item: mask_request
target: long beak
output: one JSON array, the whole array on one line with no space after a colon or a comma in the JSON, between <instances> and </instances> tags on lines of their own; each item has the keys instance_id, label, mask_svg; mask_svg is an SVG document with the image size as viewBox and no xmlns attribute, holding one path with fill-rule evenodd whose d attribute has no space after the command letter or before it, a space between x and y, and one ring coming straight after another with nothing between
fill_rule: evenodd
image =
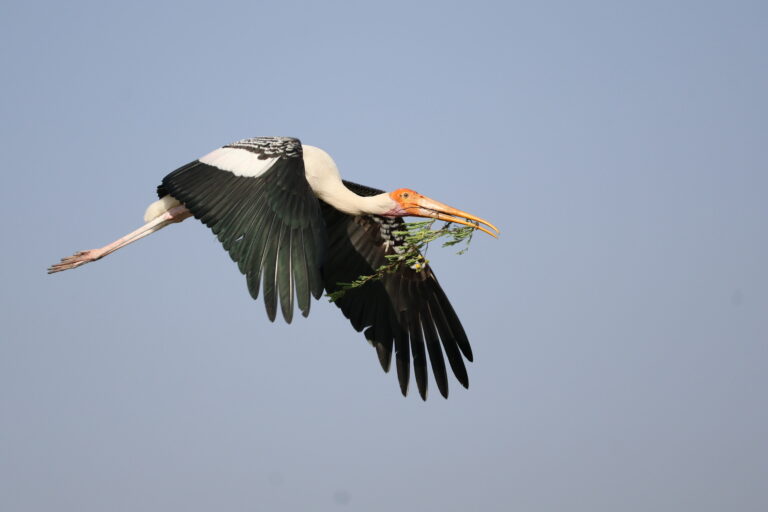
<instances>
[{"instance_id":1,"label":"long beak","mask_svg":"<svg viewBox=\"0 0 768 512\"><path fill-rule=\"evenodd\" d=\"M451 222L473 227L482 231L498 239L499 229L491 223L483 219L463 211L454 208L424 196L419 195L413 200L403 204L404 209L408 215L430 218ZM463 219L474 220L478 224L473 223ZM479 224L483 224L494 231L490 230Z\"/></svg>"}]
</instances>

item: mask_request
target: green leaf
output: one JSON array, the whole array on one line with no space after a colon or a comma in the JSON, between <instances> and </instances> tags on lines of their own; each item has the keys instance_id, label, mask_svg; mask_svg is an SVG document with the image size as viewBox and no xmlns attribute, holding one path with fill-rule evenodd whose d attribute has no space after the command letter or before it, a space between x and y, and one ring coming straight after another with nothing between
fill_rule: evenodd
<instances>
[{"instance_id":1,"label":"green leaf","mask_svg":"<svg viewBox=\"0 0 768 512\"><path fill-rule=\"evenodd\" d=\"M404 242L398 253L385 255L387 263L379 267L373 274L360 276L354 281L350 283L337 283L339 289L327 295L330 301L334 302L341 298L349 290L360 287L369 282L380 280L388 274L397 272L405 265L419 272L426 268L428 261L424 256L428 248L429 244L446 236L447 240L443 242L442 247L454 247L460 244L466 244L456 254L466 254L477 224L473 222L473 226L465 226L448 222L438 229L433 229L435 220L403 223L403 229L393 233L403 237Z\"/></svg>"}]
</instances>

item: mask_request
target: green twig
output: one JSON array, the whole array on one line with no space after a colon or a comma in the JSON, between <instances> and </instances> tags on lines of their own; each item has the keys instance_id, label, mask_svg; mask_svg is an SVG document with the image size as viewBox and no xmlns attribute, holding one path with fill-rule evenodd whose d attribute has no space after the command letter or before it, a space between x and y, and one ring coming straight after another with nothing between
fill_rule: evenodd
<instances>
[{"instance_id":1,"label":"green twig","mask_svg":"<svg viewBox=\"0 0 768 512\"><path fill-rule=\"evenodd\" d=\"M371 281L377 281L392 273L399 271L403 266L407 266L418 272L426 268L428 261L424 256L429 244L443 237L449 238L441 246L446 247L452 247L464 243L464 247L456 253L460 255L466 253L475 230L474 226L466 226L446 222L440 229L431 229L436 220L428 220L419 222L405 223L402 230L395 231L394 235L403 237L403 244L397 246L396 253L385 255L387 262L376 269L373 274L359 276L355 281L348 283L338 283L339 289L328 294L329 300L335 302L351 289L358 288Z\"/></svg>"}]
</instances>

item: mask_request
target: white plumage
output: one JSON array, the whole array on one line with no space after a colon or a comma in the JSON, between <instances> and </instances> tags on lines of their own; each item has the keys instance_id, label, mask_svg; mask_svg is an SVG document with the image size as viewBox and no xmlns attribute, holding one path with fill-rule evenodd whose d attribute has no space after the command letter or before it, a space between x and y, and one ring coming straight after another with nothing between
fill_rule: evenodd
<instances>
[{"instance_id":1,"label":"white plumage","mask_svg":"<svg viewBox=\"0 0 768 512\"><path fill-rule=\"evenodd\" d=\"M238 176L255 178L264 174L280 157L263 158L263 156L243 148L224 147L215 150L200 158L200 162L217 168L221 170L230 172Z\"/></svg>"}]
</instances>

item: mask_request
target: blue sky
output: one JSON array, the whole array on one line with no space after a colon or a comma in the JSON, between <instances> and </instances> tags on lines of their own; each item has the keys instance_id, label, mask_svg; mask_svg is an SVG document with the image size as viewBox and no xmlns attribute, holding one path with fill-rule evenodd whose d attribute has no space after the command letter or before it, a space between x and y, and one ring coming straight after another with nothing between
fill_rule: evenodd
<instances>
[{"instance_id":1,"label":"blue sky","mask_svg":"<svg viewBox=\"0 0 768 512\"><path fill-rule=\"evenodd\" d=\"M768 10L763 2L369 2L125 3L6 3L0 9L0 142L5 161L0 199L4 223L0 297L0 507L4 510L523 510L528 511L765 510L767 462L768 220L768 99ZM314 304L309 319L269 324L262 304L251 301L242 277L206 228L192 220L176 225L81 270L47 277L45 267L77 250L100 246L136 228L163 175L223 144L257 135L291 135L331 152L346 179L384 189L407 187L490 220L503 230L500 240L477 236L466 256L432 247L429 256L469 335L477 359L469 366L470 390L451 381L451 398L401 398L394 375L381 372L374 352L325 298Z\"/></svg>"}]
</instances>

